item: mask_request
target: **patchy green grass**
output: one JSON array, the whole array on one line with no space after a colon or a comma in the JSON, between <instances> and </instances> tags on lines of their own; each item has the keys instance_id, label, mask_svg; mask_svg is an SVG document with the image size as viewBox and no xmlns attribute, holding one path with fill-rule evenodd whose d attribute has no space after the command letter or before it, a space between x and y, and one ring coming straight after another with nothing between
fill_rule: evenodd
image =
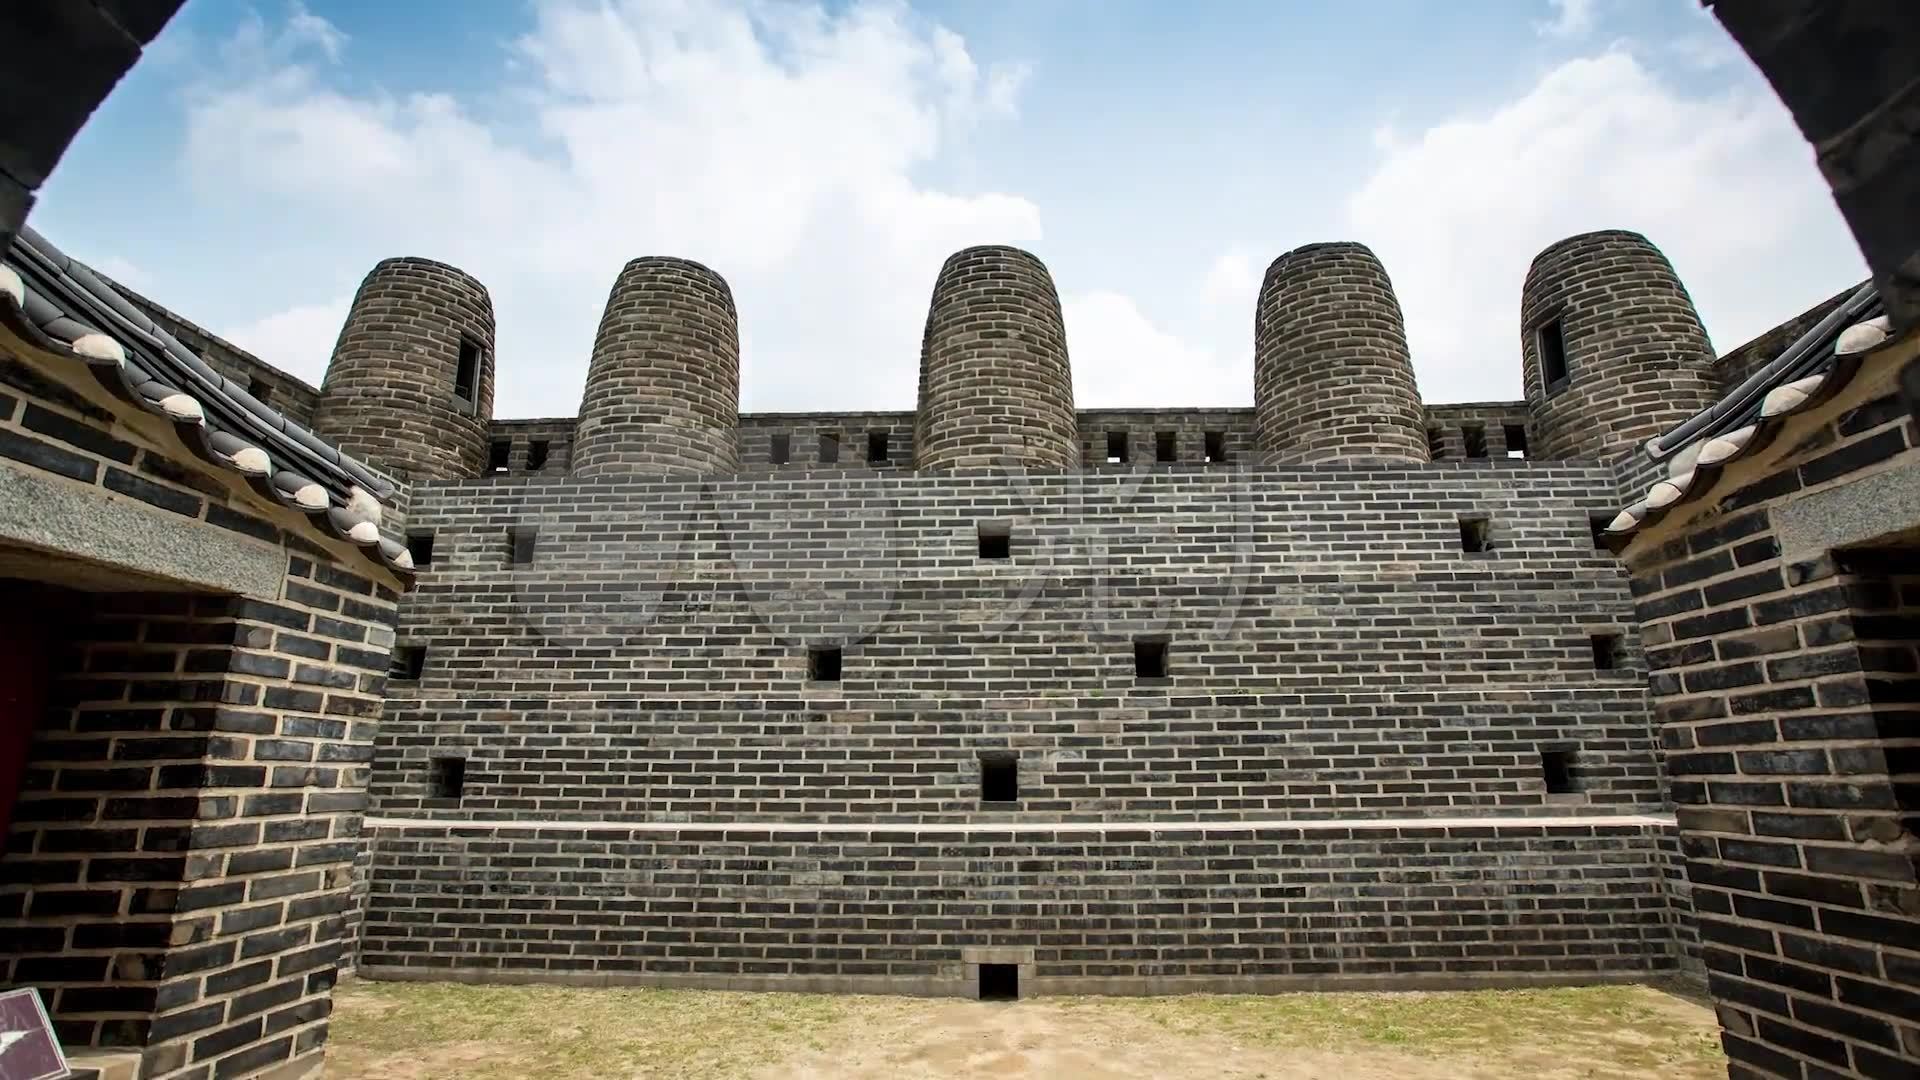
<instances>
[{"instance_id":1,"label":"patchy green grass","mask_svg":"<svg viewBox=\"0 0 1920 1080\"><path fill-rule=\"evenodd\" d=\"M1634 985L1451 992L1306 993L1265 996L1231 995L1104 1000L1072 999L1073 1007L1134 1014L1176 1033L1224 1035L1238 1042L1320 1050L1338 1050L1370 1045L1432 1057L1462 1055L1520 1063L1530 1059L1591 1058L1598 1063L1592 1075L1721 1076L1725 1066L1715 1026L1701 1022L1701 1010L1656 989Z\"/></svg>"},{"instance_id":2,"label":"patchy green grass","mask_svg":"<svg viewBox=\"0 0 1920 1080\"><path fill-rule=\"evenodd\" d=\"M1699 1005L1645 986L1437 992L1204 995L1157 998L1060 997L997 1005L944 999L413 983L347 982L337 987L327 1075L334 1080L386 1080L644 1077L666 1080L729 1080L748 1076L829 1080L899 1080L903 1077L1136 1077L1164 1080L1205 1076L1414 1080L1468 1076L1491 1080L1717 1080L1726 1074L1712 1013Z\"/></svg>"},{"instance_id":3,"label":"patchy green grass","mask_svg":"<svg viewBox=\"0 0 1920 1080\"><path fill-rule=\"evenodd\" d=\"M459 1076L476 1080L522 1080L526 1077L599 1077L628 1075L695 1080L738 1077L771 1058L800 1049L824 1049L823 1034L848 1015L858 999L837 996L606 988L584 989L537 986L478 986L448 983L386 983L346 980L336 990L329 1053L329 1077L376 1077L406 1080Z\"/></svg>"}]
</instances>

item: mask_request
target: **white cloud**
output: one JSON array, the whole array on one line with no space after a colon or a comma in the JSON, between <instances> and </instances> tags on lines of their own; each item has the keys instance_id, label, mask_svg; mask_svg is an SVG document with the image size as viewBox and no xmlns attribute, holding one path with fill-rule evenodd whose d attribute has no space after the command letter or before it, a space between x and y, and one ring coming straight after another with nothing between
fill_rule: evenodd
<instances>
[{"instance_id":1,"label":"white cloud","mask_svg":"<svg viewBox=\"0 0 1920 1080\"><path fill-rule=\"evenodd\" d=\"M1571 38L1583 36L1595 27L1597 0L1547 0L1552 12L1552 20L1535 24L1536 32L1545 37L1556 38Z\"/></svg>"},{"instance_id":2,"label":"white cloud","mask_svg":"<svg viewBox=\"0 0 1920 1080\"><path fill-rule=\"evenodd\" d=\"M317 386L323 378L327 361L351 303L351 297L341 297L331 302L297 306L271 314L247 324L231 328L223 335L234 344Z\"/></svg>"},{"instance_id":3,"label":"white cloud","mask_svg":"<svg viewBox=\"0 0 1920 1080\"><path fill-rule=\"evenodd\" d=\"M1245 350L1197 345L1160 329L1125 295L1108 291L1093 291L1066 296L1062 306L1073 372L1077 408L1122 408L1243 405L1250 401L1252 378L1250 341ZM1252 302L1250 297L1235 324L1250 334Z\"/></svg>"},{"instance_id":4,"label":"white cloud","mask_svg":"<svg viewBox=\"0 0 1920 1080\"><path fill-rule=\"evenodd\" d=\"M1385 263L1402 304L1422 390L1429 402L1520 397L1518 307L1526 267L1537 252L1568 235L1606 227L1641 231L1666 252L1689 288L1718 349L1726 351L1867 274L1791 119L1763 86L1710 96L1690 96L1665 83L1629 52L1618 50L1568 62L1552 70L1519 99L1489 112L1460 116L1408 138L1388 138L1378 168L1350 197L1346 215L1357 237L1370 243Z\"/></svg>"},{"instance_id":5,"label":"white cloud","mask_svg":"<svg viewBox=\"0 0 1920 1080\"><path fill-rule=\"evenodd\" d=\"M119 284L136 291L142 291L151 287L154 281L145 270L123 256L111 255L92 263L94 268Z\"/></svg>"},{"instance_id":6,"label":"white cloud","mask_svg":"<svg viewBox=\"0 0 1920 1080\"><path fill-rule=\"evenodd\" d=\"M1236 251L1220 255L1210 267L1202 280L1202 295L1209 306L1230 308L1243 313L1250 321L1256 304L1264 272L1252 254Z\"/></svg>"},{"instance_id":7,"label":"white cloud","mask_svg":"<svg viewBox=\"0 0 1920 1080\"><path fill-rule=\"evenodd\" d=\"M190 175L209 197L246 190L331 224L335 247L368 257L418 254L458 264L490 287L498 316L499 415L567 415L575 408L605 293L625 260L648 253L698 258L729 279L742 317L744 405L751 408L911 407L920 326L937 268L950 252L973 243L1036 244L1041 235L1039 208L1013 193L939 191L915 177L975 125L1012 112L1025 69L976 62L961 38L891 3L864 1L834 12L816 5L678 0L540 0L532 29L511 47L518 114L490 115L474 103L439 94L396 95L342 88L331 63L349 43L306 12L278 31L251 22L224 48L224 64L190 95L185 159ZM323 367L338 325L319 333L342 269L312 275L324 292L230 334L267 345L266 358L307 373Z\"/></svg>"}]
</instances>

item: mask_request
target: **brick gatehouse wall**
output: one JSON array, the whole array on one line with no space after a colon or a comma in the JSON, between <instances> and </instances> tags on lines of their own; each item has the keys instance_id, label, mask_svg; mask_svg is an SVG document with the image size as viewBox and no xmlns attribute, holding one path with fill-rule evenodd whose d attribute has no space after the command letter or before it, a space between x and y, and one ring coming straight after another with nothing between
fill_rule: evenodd
<instances>
[{"instance_id":1,"label":"brick gatehouse wall","mask_svg":"<svg viewBox=\"0 0 1920 1080\"><path fill-rule=\"evenodd\" d=\"M1920 558L1913 534L1879 535L1892 525L1915 520L1916 428L1884 362L1860 375L1835 400L1791 421L1755 459L1738 463L1701 504L1637 536L1625 552L1634 586L1708 975L1734 1077L1912 1077L1920 1045L1920 841Z\"/></svg>"},{"instance_id":2,"label":"brick gatehouse wall","mask_svg":"<svg viewBox=\"0 0 1920 1080\"><path fill-rule=\"evenodd\" d=\"M389 822L370 828L374 860L362 969L379 978L475 978L972 995L980 958L1022 965L1021 993L1244 991L1343 985L1433 985L1644 976L1674 965L1658 843L1667 826L1621 817L1547 824L1091 825L1080 827L728 827Z\"/></svg>"}]
</instances>

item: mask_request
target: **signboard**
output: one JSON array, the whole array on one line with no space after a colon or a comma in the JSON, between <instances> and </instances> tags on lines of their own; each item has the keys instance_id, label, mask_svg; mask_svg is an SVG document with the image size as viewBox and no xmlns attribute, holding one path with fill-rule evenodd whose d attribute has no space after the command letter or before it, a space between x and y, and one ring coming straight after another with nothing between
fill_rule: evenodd
<instances>
[{"instance_id":1,"label":"signboard","mask_svg":"<svg viewBox=\"0 0 1920 1080\"><path fill-rule=\"evenodd\" d=\"M0 992L0 1080L59 1080L69 1075L68 1066L37 991L33 987Z\"/></svg>"}]
</instances>

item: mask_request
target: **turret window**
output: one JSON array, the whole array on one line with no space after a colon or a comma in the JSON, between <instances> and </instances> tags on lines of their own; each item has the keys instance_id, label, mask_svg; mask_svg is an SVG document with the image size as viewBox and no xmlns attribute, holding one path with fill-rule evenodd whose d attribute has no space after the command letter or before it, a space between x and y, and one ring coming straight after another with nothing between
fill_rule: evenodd
<instances>
[{"instance_id":1,"label":"turret window","mask_svg":"<svg viewBox=\"0 0 1920 1080\"><path fill-rule=\"evenodd\" d=\"M1525 426L1521 424L1506 424L1502 426L1507 458L1522 459L1527 457L1527 434Z\"/></svg>"},{"instance_id":2,"label":"turret window","mask_svg":"<svg viewBox=\"0 0 1920 1080\"><path fill-rule=\"evenodd\" d=\"M1489 456L1486 427L1481 424L1468 424L1462 426L1462 433L1465 453L1468 458L1485 458Z\"/></svg>"},{"instance_id":3,"label":"turret window","mask_svg":"<svg viewBox=\"0 0 1920 1080\"><path fill-rule=\"evenodd\" d=\"M1177 442L1176 433L1172 431L1161 431L1155 433L1155 439L1156 461L1160 463L1172 463L1177 461Z\"/></svg>"},{"instance_id":4,"label":"turret window","mask_svg":"<svg viewBox=\"0 0 1920 1080\"><path fill-rule=\"evenodd\" d=\"M775 465L784 465L789 463L791 450L790 435L783 433L777 433L770 436L769 449L769 463Z\"/></svg>"},{"instance_id":5,"label":"turret window","mask_svg":"<svg viewBox=\"0 0 1920 1080\"><path fill-rule=\"evenodd\" d=\"M454 385L454 398L464 412L471 414L476 410L478 380L480 363L480 345L472 339L464 336L460 340Z\"/></svg>"},{"instance_id":6,"label":"turret window","mask_svg":"<svg viewBox=\"0 0 1920 1080\"><path fill-rule=\"evenodd\" d=\"M1562 319L1556 318L1542 325L1536 332L1536 346L1539 359L1544 393L1550 396L1565 388L1570 380L1566 354Z\"/></svg>"},{"instance_id":7,"label":"turret window","mask_svg":"<svg viewBox=\"0 0 1920 1080\"><path fill-rule=\"evenodd\" d=\"M529 441L526 462L526 469L530 472L537 472L544 468L549 456L550 442L544 439Z\"/></svg>"},{"instance_id":8,"label":"turret window","mask_svg":"<svg viewBox=\"0 0 1920 1080\"><path fill-rule=\"evenodd\" d=\"M488 474L497 474L509 472L512 444L510 439L496 439L489 442L489 450L487 470Z\"/></svg>"},{"instance_id":9,"label":"turret window","mask_svg":"<svg viewBox=\"0 0 1920 1080\"><path fill-rule=\"evenodd\" d=\"M1227 462L1228 456L1224 431L1205 432L1203 441L1205 459L1208 463L1219 464Z\"/></svg>"}]
</instances>

